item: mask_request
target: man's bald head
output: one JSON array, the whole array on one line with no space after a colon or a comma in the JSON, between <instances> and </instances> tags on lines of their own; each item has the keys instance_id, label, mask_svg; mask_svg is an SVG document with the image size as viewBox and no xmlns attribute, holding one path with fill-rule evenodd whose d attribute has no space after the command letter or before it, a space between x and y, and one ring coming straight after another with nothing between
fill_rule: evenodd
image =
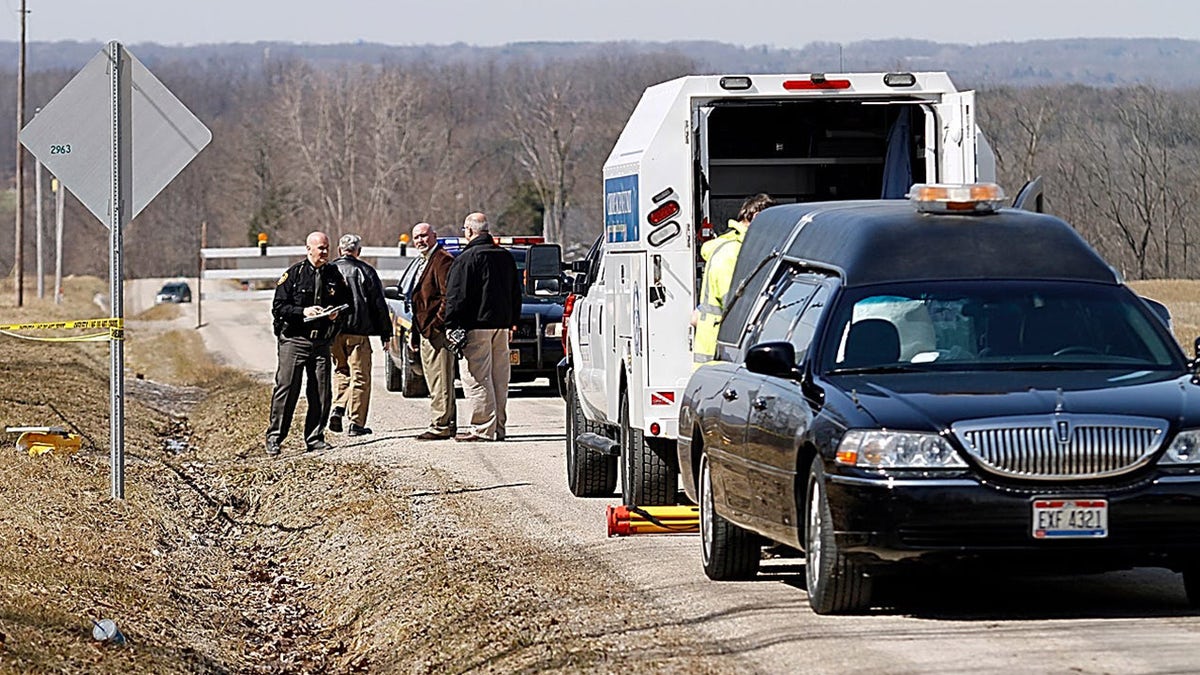
<instances>
[{"instance_id":1,"label":"man's bald head","mask_svg":"<svg viewBox=\"0 0 1200 675\"><path fill-rule=\"evenodd\" d=\"M319 267L327 263L329 259L329 254L330 242L329 238L324 232L314 231L307 236L306 243L307 258L314 267Z\"/></svg>"},{"instance_id":2,"label":"man's bald head","mask_svg":"<svg viewBox=\"0 0 1200 675\"><path fill-rule=\"evenodd\" d=\"M415 225L412 229L411 236L415 246L419 252L424 253L433 247L437 239L437 235L430 223L422 222Z\"/></svg>"}]
</instances>

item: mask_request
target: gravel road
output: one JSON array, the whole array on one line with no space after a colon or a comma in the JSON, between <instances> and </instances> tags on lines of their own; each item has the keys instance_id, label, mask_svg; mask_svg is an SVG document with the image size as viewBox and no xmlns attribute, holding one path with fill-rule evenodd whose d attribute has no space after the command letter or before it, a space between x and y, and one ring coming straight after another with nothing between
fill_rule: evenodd
<instances>
[{"instance_id":1,"label":"gravel road","mask_svg":"<svg viewBox=\"0 0 1200 675\"><path fill-rule=\"evenodd\" d=\"M679 630L667 636L689 635L687 642L646 645L661 653L706 646L696 666L757 672L1058 672L1093 673L1195 672L1200 666L1200 620L1185 602L1180 576L1150 569L1075 578L934 577L892 587L891 608L872 615L852 617L818 617L808 610L801 559L770 560L755 582L713 583L702 575L696 535L651 535L608 539L604 521L605 507L620 498L576 499L565 489L563 403L543 386L513 388L509 411L509 438L505 443L467 444L414 441L426 421L427 401L406 399L383 389L382 352L377 351L370 425L377 432L366 440L332 437L338 447L330 457L372 462L382 467L424 465L461 483L460 497L478 507L479 518L463 525L475 536L518 537L546 551L586 551L603 572L591 581L598 588L618 586ZM225 362L269 378L275 367L274 341L269 331L269 303L254 301L205 301L203 335L206 345ZM688 671L688 652L675 653L672 669ZM553 565L530 573L554 575ZM179 320L195 325L194 312ZM436 500L437 495L415 496L415 500ZM603 613L603 606L581 609ZM460 418L467 409L460 399Z\"/></svg>"}]
</instances>

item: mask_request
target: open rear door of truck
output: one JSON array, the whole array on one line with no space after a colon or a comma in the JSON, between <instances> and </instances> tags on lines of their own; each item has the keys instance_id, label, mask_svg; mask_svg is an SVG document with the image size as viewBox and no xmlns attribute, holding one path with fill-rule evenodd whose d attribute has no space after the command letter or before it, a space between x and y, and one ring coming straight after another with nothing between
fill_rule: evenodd
<instances>
[{"instance_id":1,"label":"open rear door of truck","mask_svg":"<svg viewBox=\"0 0 1200 675\"><path fill-rule=\"evenodd\" d=\"M977 181L976 155L975 92L969 91L942 95L942 102L934 105L937 118L938 132L938 142L942 145L939 162L937 181L945 183L971 183Z\"/></svg>"}]
</instances>

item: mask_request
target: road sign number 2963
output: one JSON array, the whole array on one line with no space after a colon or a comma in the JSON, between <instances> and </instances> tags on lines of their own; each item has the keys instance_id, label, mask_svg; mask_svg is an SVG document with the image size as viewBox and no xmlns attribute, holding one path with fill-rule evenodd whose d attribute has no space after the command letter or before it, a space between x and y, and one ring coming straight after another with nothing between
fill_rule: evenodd
<instances>
[{"instance_id":1,"label":"road sign number 2963","mask_svg":"<svg viewBox=\"0 0 1200 675\"><path fill-rule=\"evenodd\" d=\"M50 145L50 155L62 155L71 153L71 144L57 144L55 145Z\"/></svg>"}]
</instances>

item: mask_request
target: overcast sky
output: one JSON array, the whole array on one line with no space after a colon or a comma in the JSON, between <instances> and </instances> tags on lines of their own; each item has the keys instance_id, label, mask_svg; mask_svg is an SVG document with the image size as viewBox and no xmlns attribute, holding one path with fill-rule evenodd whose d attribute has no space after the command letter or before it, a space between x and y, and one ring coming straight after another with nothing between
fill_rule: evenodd
<instances>
[{"instance_id":1,"label":"overcast sky","mask_svg":"<svg viewBox=\"0 0 1200 675\"><path fill-rule=\"evenodd\" d=\"M27 39L31 41L72 40L119 41L130 45L148 41L168 45L224 42L285 41L314 43L375 42L396 45L466 43L488 46L520 41L570 41L711 39L735 44L798 47L814 41L850 42L868 39L907 38L975 44L991 42L1074 37L1174 37L1200 40L1200 3L1193 0L958 0L831 0L489 0L135 0L26 0L28 11ZM19 40L19 0L0 0L8 7L0 24L0 40Z\"/></svg>"}]
</instances>

